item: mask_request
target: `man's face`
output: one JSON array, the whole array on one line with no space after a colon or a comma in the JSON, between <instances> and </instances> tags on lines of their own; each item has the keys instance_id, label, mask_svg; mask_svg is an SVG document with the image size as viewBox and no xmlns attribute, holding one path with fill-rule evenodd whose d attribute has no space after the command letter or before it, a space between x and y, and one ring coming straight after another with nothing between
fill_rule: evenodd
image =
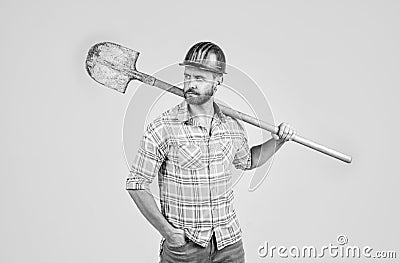
<instances>
[{"instance_id":1,"label":"man's face","mask_svg":"<svg viewBox=\"0 0 400 263\"><path fill-rule=\"evenodd\" d=\"M216 78L215 80L212 72L189 66L185 66L184 75L184 97L188 104L200 105L205 103L213 97L214 93L214 88L216 85Z\"/></svg>"}]
</instances>

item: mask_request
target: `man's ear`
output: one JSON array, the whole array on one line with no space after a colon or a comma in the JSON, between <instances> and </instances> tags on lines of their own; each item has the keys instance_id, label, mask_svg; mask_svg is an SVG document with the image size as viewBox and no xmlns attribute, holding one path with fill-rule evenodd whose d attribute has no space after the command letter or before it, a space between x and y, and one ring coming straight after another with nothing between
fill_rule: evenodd
<instances>
[{"instance_id":1,"label":"man's ear","mask_svg":"<svg viewBox=\"0 0 400 263\"><path fill-rule=\"evenodd\" d=\"M221 84L223 81L223 75L221 74L222 75L218 75L216 78L217 85L221 85Z\"/></svg>"}]
</instances>

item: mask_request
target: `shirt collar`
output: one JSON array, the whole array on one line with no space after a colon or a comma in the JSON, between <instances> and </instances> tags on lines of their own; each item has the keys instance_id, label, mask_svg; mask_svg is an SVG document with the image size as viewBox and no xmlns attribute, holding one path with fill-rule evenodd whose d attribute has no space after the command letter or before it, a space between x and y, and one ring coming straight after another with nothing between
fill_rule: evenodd
<instances>
[{"instance_id":1,"label":"shirt collar","mask_svg":"<svg viewBox=\"0 0 400 263\"><path fill-rule=\"evenodd\" d=\"M188 106L188 105L185 99L181 103L174 107L173 112L174 116L181 122L186 122L193 118L193 116L189 113ZM217 103L213 102L214 108L214 119L218 121L219 122L224 122L226 121L226 117L223 113L219 107Z\"/></svg>"}]
</instances>

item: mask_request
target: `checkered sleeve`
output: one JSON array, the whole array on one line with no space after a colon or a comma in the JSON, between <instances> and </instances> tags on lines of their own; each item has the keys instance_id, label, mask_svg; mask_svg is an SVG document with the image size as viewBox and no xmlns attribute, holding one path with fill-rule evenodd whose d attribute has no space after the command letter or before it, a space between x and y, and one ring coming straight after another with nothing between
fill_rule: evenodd
<instances>
[{"instance_id":1,"label":"checkered sleeve","mask_svg":"<svg viewBox=\"0 0 400 263\"><path fill-rule=\"evenodd\" d=\"M165 158L164 144L162 139L162 135L159 128L155 127L154 123L150 123L147 127L145 132L140 142L140 146L132 164L129 175L126 181L126 190L139 190L148 189L150 184L158 173L159 170Z\"/></svg>"},{"instance_id":2,"label":"checkered sleeve","mask_svg":"<svg viewBox=\"0 0 400 263\"><path fill-rule=\"evenodd\" d=\"M246 170L250 168L251 166L251 152L249 147L246 133L244 127L238 122L237 121L238 127L238 131L240 135L241 140L241 145L238 149L235 155L233 160L233 164L236 169Z\"/></svg>"}]
</instances>

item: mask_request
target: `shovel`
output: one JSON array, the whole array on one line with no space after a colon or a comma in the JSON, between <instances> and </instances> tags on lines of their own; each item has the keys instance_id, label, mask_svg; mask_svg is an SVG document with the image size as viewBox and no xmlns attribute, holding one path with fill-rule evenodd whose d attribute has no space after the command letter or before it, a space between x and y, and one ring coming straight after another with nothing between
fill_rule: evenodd
<instances>
[{"instance_id":1,"label":"shovel","mask_svg":"<svg viewBox=\"0 0 400 263\"><path fill-rule=\"evenodd\" d=\"M151 76L136 70L136 62L140 53L131 49L109 42L102 42L91 47L88 53L86 61L86 67L87 71L92 78L99 83L105 86L118 91L124 94L128 85L131 80L137 80L149 85L154 86L179 96L184 97L184 93L182 89ZM274 134L278 134L279 128L275 126L262 121L258 119L223 105L218 105L223 113L228 116L238 119L268 131ZM352 157L307 139L296 134L292 140L310 148L347 163L351 163Z\"/></svg>"}]
</instances>

